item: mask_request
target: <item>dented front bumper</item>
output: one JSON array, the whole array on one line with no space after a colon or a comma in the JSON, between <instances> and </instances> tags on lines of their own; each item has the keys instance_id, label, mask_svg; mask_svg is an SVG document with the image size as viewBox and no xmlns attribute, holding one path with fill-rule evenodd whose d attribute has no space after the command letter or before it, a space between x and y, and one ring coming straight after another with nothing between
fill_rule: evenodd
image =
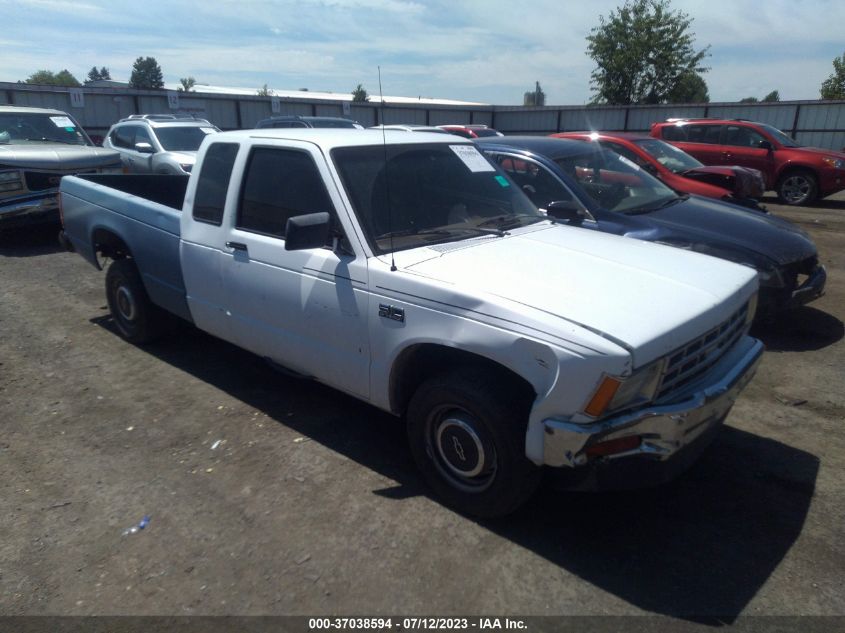
<instances>
[{"instance_id":1,"label":"dented front bumper","mask_svg":"<svg viewBox=\"0 0 845 633\"><path fill-rule=\"evenodd\" d=\"M669 462L682 449L711 434L706 433L723 421L739 394L753 376L762 356L763 344L755 339L745 336L707 375L692 392L669 404L655 406L587 424L581 424L553 419L544 419L544 464L557 467L581 468L598 461L605 462L638 457L654 461ZM608 447L617 446L625 447L623 451L609 454L596 445ZM612 445L611 440L621 440Z\"/></svg>"}]
</instances>

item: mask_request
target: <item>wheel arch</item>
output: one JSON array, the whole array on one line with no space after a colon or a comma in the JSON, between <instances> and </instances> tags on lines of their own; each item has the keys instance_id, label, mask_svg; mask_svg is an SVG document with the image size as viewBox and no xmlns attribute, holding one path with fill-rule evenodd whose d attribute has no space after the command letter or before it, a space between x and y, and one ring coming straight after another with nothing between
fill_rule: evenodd
<instances>
[{"instance_id":1,"label":"wheel arch","mask_svg":"<svg viewBox=\"0 0 845 633\"><path fill-rule=\"evenodd\" d=\"M415 391L425 381L444 370L460 366L472 367L495 373L512 385L525 397L534 400L537 395L537 390L527 379L503 364L487 357L455 347L434 343L419 343L411 345L400 352L391 368L389 383L390 410L397 415L404 415Z\"/></svg>"},{"instance_id":2,"label":"wheel arch","mask_svg":"<svg viewBox=\"0 0 845 633\"><path fill-rule=\"evenodd\" d=\"M102 265L99 260L98 253L113 260L122 259L132 257L132 253L125 241L116 233L110 229L103 227L93 229L91 243L94 261L97 268L102 270Z\"/></svg>"}]
</instances>

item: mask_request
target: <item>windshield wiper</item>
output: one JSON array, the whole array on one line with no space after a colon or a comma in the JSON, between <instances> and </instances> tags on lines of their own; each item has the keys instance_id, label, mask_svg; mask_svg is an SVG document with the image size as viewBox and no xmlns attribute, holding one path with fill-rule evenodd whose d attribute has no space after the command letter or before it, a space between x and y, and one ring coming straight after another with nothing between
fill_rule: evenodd
<instances>
[{"instance_id":1,"label":"windshield wiper","mask_svg":"<svg viewBox=\"0 0 845 633\"><path fill-rule=\"evenodd\" d=\"M523 226L521 219L528 218L534 219L540 221L546 218L533 214L504 214L492 217L479 223L476 227L482 227L496 225L497 230L501 230L511 228L517 228Z\"/></svg>"},{"instance_id":2,"label":"windshield wiper","mask_svg":"<svg viewBox=\"0 0 845 633\"><path fill-rule=\"evenodd\" d=\"M80 143L66 141L58 139L46 138L45 136L40 138L26 138L21 140L28 141L47 142L73 145L77 145Z\"/></svg>"},{"instance_id":3,"label":"windshield wiper","mask_svg":"<svg viewBox=\"0 0 845 633\"><path fill-rule=\"evenodd\" d=\"M457 233L470 232L480 234L490 234L502 237L508 233L498 228L482 228L475 226L462 226L458 227L433 229L404 229L381 234L375 237L377 240L395 237L399 237L431 235L447 237L452 236Z\"/></svg>"},{"instance_id":4,"label":"windshield wiper","mask_svg":"<svg viewBox=\"0 0 845 633\"><path fill-rule=\"evenodd\" d=\"M633 208L627 211L621 211L630 215L650 213L673 205L687 200L690 198L689 194L684 194L676 197L668 198L656 206Z\"/></svg>"}]
</instances>

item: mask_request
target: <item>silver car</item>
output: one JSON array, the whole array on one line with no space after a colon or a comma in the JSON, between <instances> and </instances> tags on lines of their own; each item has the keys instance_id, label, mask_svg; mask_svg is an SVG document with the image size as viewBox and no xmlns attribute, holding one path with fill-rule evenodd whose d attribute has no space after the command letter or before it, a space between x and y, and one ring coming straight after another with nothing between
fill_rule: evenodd
<instances>
[{"instance_id":1,"label":"silver car","mask_svg":"<svg viewBox=\"0 0 845 633\"><path fill-rule=\"evenodd\" d=\"M131 173L175 174L182 175L189 173L195 162L197 150L205 137L221 130L204 119L190 118L164 114L149 114L147 115L133 115L112 126L103 142L103 147L115 150L120 153L125 172Z\"/></svg>"}]
</instances>

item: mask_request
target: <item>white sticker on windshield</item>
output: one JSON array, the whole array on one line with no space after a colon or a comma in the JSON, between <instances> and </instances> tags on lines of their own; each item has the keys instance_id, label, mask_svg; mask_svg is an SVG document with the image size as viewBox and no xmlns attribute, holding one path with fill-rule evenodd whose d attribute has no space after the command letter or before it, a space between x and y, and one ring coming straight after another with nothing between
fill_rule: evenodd
<instances>
[{"instance_id":1,"label":"white sticker on windshield","mask_svg":"<svg viewBox=\"0 0 845 633\"><path fill-rule=\"evenodd\" d=\"M200 129L206 134L212 134L216 132L216 131L218 131L213 128L209 127L201 127Z\"/></svg>"},{"instance_id":2,"label":"white sticker on windshield","mask_svg":"<svg viewBox=\"0 0 845 633\"><path fill-rule=\"evenodd\" d=\"M620 155L618 158L619 161L638 171L640 170L640 167L635 163L629 159L625 157Z\"/></svg>"},{"instance_id":3,"label":"white sticker on windshield","mask_svg":"<svg viewBox=\"0 0 845 633\"><path fill-rule=\"evenodd\" d=\"M73 122L69 117L64 116L52 116L54 117L49 117L56 127L63 128L75 128L75 124Z\"/></svg>"},{"instance_id":4,"label":"white sticker on windshield","mask_svg":"<svg viewBox=\"0 0 845 633\"><path fill-rule=\"evenodd\" d=\"M476 148L470 145L449 145L452 150L472 172L494 172L495 169Z\"/></svg>"}]
</instances>

